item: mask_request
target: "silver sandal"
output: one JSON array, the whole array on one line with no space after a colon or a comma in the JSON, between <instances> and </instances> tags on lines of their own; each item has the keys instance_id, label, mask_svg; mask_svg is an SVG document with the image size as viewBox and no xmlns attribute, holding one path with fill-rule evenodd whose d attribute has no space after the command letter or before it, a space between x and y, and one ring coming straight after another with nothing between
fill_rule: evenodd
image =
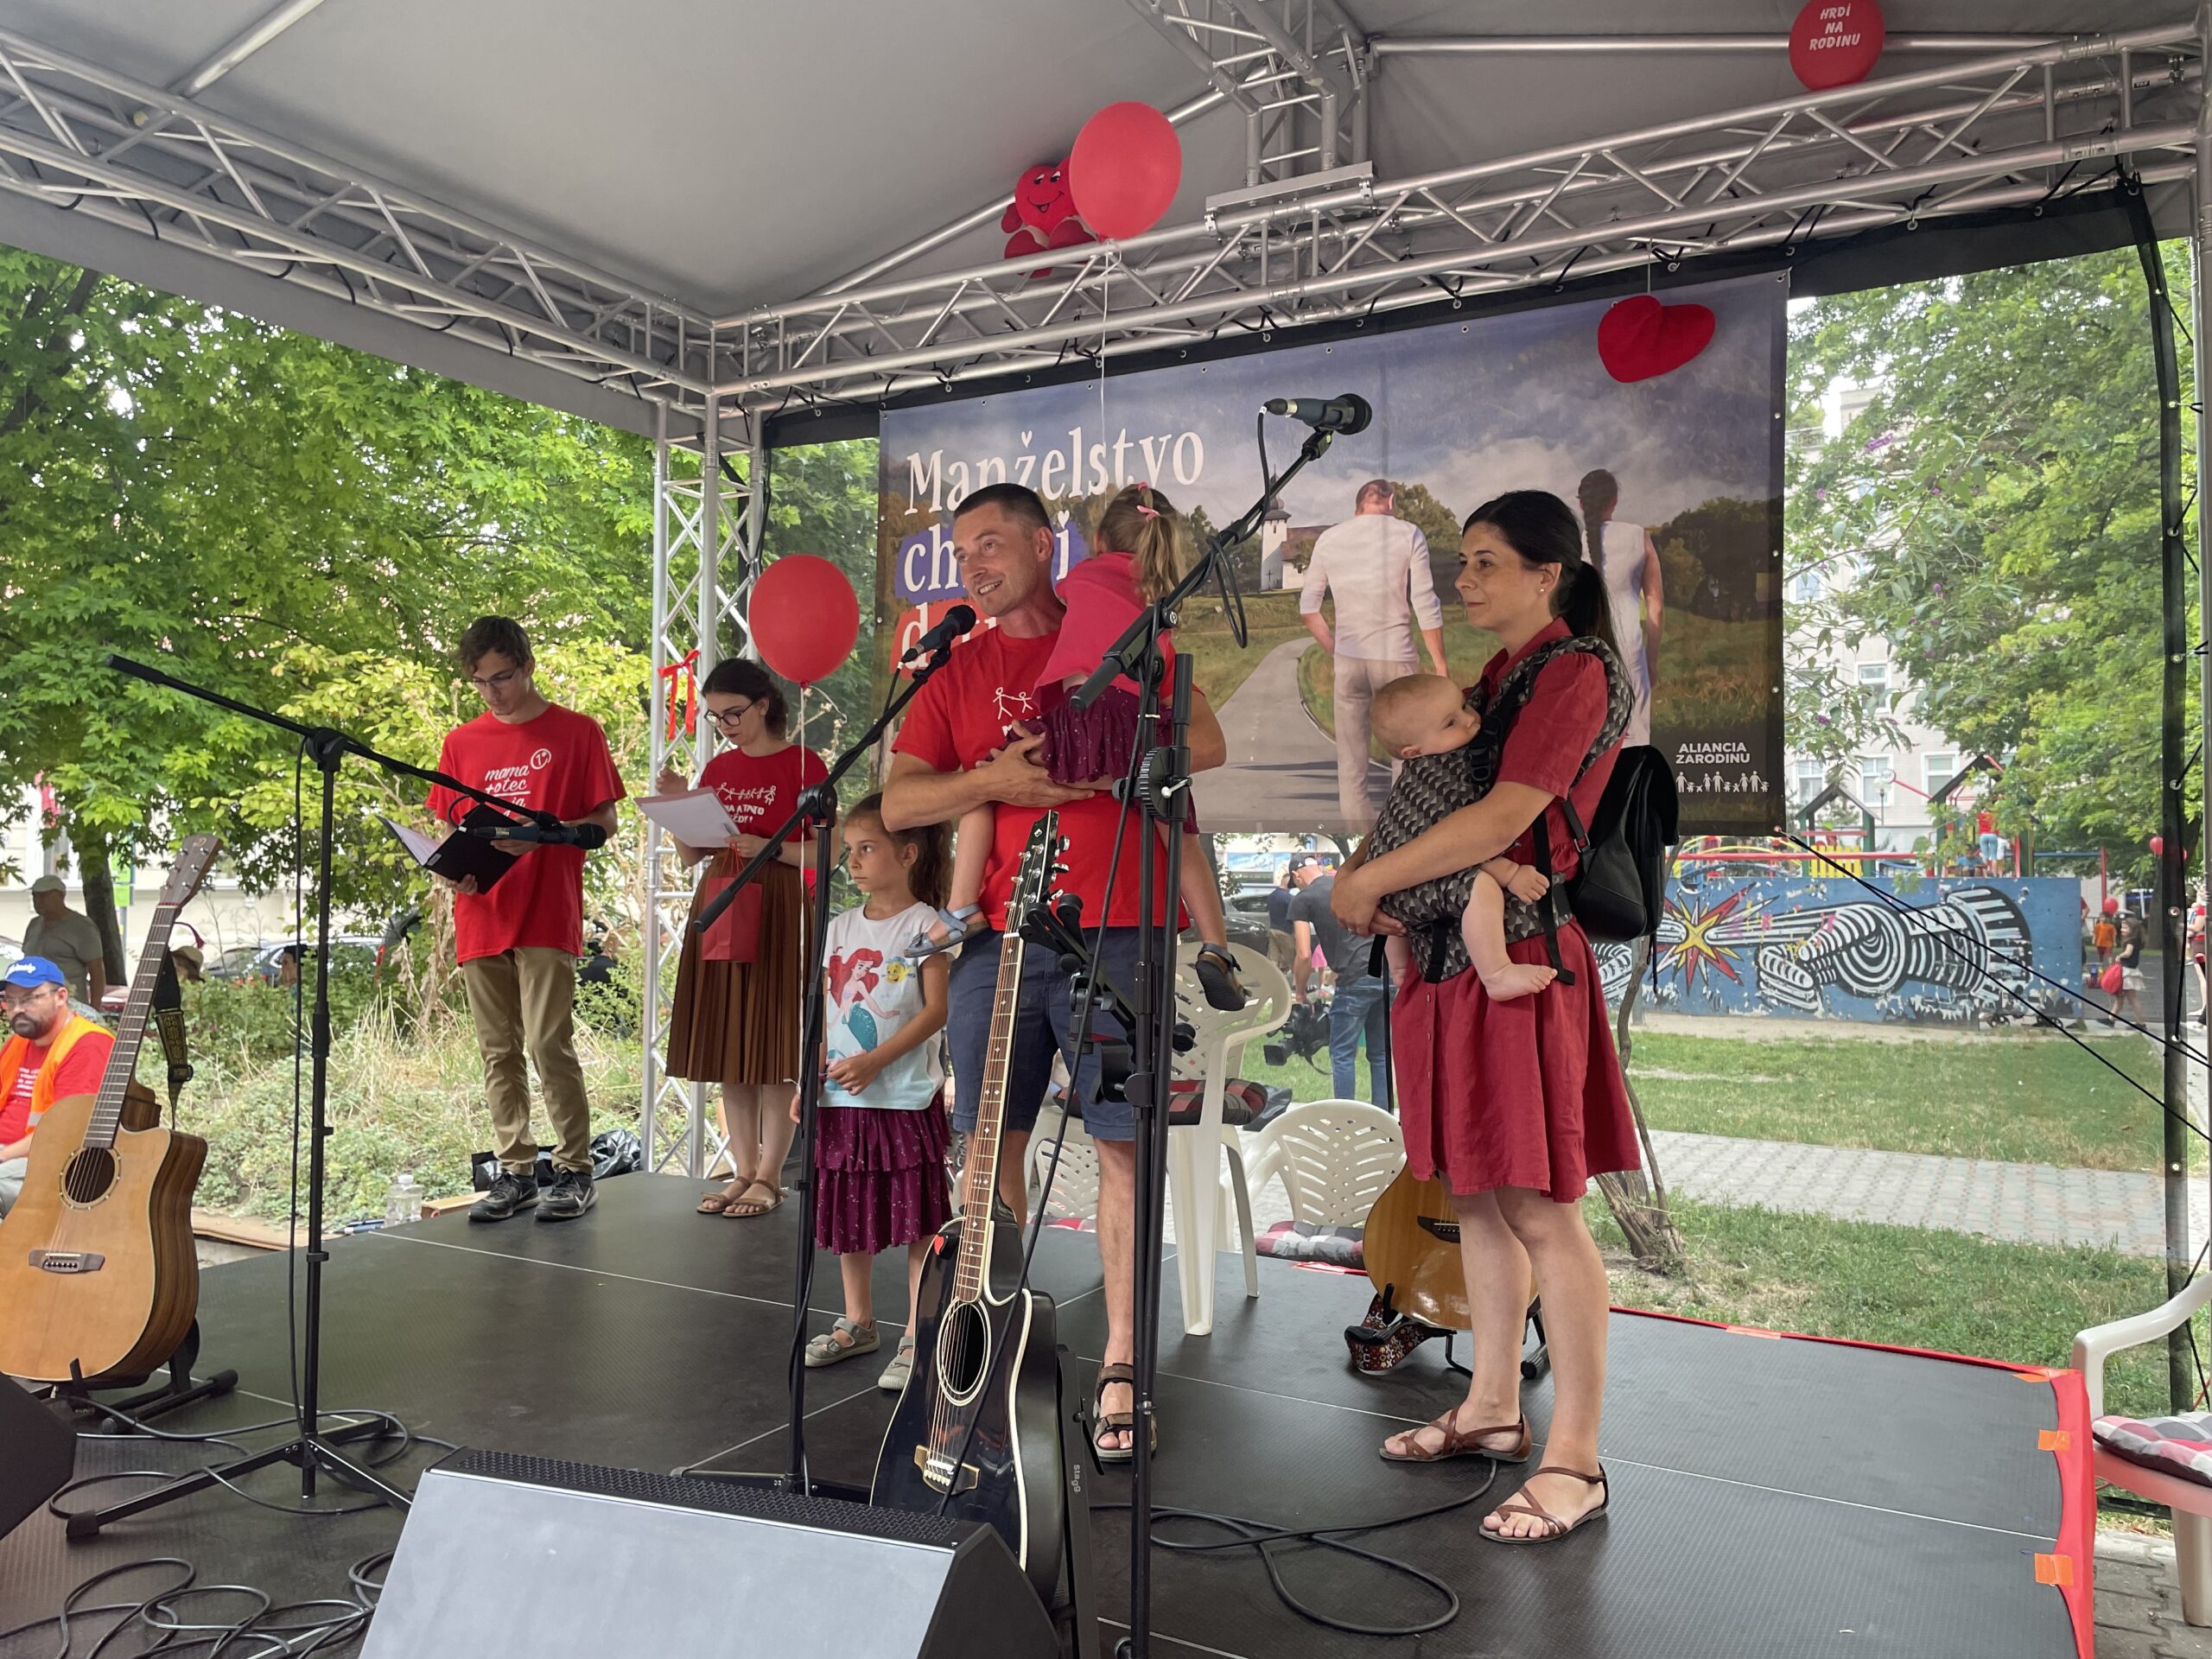
<instances>
[{"instance_id":1,"label":"silver sandal","mask_svg":"<svg viewBox=\"0 0 2212 1659\"><path fill-rule=\"evenodd\" d=\"M971 905L956 910L940 907L937 916L948 931L944 940L933 940L925 931L914 936L904 954L908 959L917 961L955 949L980 929L977 925L982 915L981 906Z\"/></svg>"},{"instance_id":2,"label":"silver sandal","mask_svg":"<svg viewBox=\"0 0 2212 1659\"><path fill-rule=\"evenodd\" d=\"M843 1316L836 1318L831 1331L810 1338L804 1350L804 1364L809 1369L827 1366L861 1355L875 1351L880 1347L877 1325L873 1323L860 1325ZM845 1343L837 1339L840 1333L850 1339Z\"/></svg>"},{"instance_id":3,"label":"silver sandal","mask_svg":"<svg viewBox=\"0 0 2212 1659\"><path fill-rule=\"evenodd\" d=\"M909 1380L915 1355L916 1339L910 1334L902 1339L898 1345L894 1357L878 1378L878 1388L895 1393L903 1392Z\"/></svg>"}]
</instances>

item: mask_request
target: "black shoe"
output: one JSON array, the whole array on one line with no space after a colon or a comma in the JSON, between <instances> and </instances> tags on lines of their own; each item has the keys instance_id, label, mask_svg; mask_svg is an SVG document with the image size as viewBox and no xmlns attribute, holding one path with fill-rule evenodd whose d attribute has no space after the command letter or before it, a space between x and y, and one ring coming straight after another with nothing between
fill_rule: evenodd
<instances>
[{"instance_id":1,"label":"black shoe","mask_svg":"<svg viewBox=\"0 0 2212 1659\"><path fill-rule=\"evenodd\" d=\"M564 1221L579 1217L594 1205L596 1198L594 1182L590 1173L562 1169L557 1171L553 1185L539 1204L537 1218L540 1223Z\"/></svg>"},{"instance_id":2,"label":"black shoe","mask_svg":"<svg viewBox=\"0 0 2212 1659\"><path fill-rule=\"evenodd\" d=\"M534 1174L518 1174L503 1169L482 1198L471 1206L468 1213L471 1223L493 1223L511 1218L519 1211L539 1204L539 1192Z\"/></svg>"}]
</instances>

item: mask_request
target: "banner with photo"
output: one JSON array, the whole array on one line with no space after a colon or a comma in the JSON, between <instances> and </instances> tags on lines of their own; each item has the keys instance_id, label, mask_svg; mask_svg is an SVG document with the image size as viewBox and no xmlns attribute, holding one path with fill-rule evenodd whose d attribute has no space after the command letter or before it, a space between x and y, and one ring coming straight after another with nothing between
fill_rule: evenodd
<instances>
[{"instance_id":1,"label":"banner with photo","mask_svg":"<svg viewBox=\"0 0 2212 1659\"><path fill-rule=\"evenodd\" d=\"M1250 639L1238 649L1213 598L1186 606L1177 637L1228 736L1230 763L1198 779L1197 809L1209 830L1357 833L1371 823L1391 774L1366 725L1372 687L1442 658L1455 682L1471 685L1498 644L1467 624L1452 588L1462 518L1482 501L1511 488L1548 489L1585 513L1586 544L1597 550L1640 709L1630 738L1660 747L1681 779L1683 834L1764 835L1783 820L1780 572L1784 299L1783 281L1765 275L1668 291L1667 304L1709 307L1716 324L1709 345L1671 372L1622 385L1600 363L1597 332L1610 302L1570 304L885 413L880 428L878 606L883 671L962 593L951 542L952 510L974 488L1007 480L1038 490L1057 526L1056 575L1086 556L1097 515L1116 489L1141 480L1166 494L1201 540L1256 499L1262 481L1255 416L1268 397L1359 393L1376 418L1294 479L1233 560L1246 596ZM1271 418L1268 455L1278 469L1294 454L1304 429Z\"/></svg>"}]
</instances>

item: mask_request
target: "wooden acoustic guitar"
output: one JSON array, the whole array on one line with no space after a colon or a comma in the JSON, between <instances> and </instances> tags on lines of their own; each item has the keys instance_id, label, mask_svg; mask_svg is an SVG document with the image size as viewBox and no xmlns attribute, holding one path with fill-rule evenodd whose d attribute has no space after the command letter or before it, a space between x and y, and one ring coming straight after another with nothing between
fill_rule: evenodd
<instances>
[{"instance_id":1,"label":"wooden acoustic guitar","mask_svg":"<svg viewBox=\"0 0 2212 1659\"><path fill-rule=\"evenodd\" d=\"M179 912L200 887L221 845L213 836L196 836L183 843L153 918L99 1095L58 1098L35 1128L21 1197L0 1226L0 1373L43 1382L140 1377L171 1357L196 1314L198 1281L189 1208L207 1150L204 1140L158 1126L152 1096L134 1077L168 935Z\"/></svg>"},{"instance_id":2,"label":"wooden acoustic guitar","mask_svg":"<svg viewBox=\"0 0 2212 1659\"><path fill-rule=\"evenodd\" d=\"M1371 1207L1362 1235L1364 1266L1376 1293L1380 1319L1346 1333L1354 1344L1382 1350L1395 1341L1408 1348L1427 1333L1470 1331L1471 1323L1460 1248L1460 1225L1442 1179L1416 1179L1408 1168L1402 1170ZM1521 1361L1523 1376L1534 1379L1544 1364L1541 1306L1533 1275L1528 1291L1527 1322L1535 1334L1536 1347Z\"/></svg>"},{"instance_id":3,"label":"wooden acoustic guitar","mask_svg":"<svg viewBox=\"0 0 2212 1659\"><path fill-rule=\"evenodd\" d=\"M1018 1286L1023 1242L1020 1229L991 1221L1006 1089L1025 953L1021 926L1030 910L1046 904L1059 845L1056 811L1041 816L1021 857L1001 940L991 1024L959 1215L938 1232L922 1270L916 1307L916 1344L910 1375L882 1442L870 1494L874 1505L985 1522L996 1529L1047 1605L1053 1605L1061 1573L1065 1522L1055 1308L1049 1295Z\"/></svg>"}]
</instances>

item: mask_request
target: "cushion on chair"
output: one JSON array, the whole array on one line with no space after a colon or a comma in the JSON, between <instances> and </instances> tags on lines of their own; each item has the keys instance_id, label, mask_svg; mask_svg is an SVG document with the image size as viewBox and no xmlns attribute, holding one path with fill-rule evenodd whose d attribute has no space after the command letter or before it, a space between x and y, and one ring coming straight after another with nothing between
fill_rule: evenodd
<instances>
[{"instance_id":1,"label":"cushion on chair","mask_svg":"<svg viewBox=\"0 0 2212 1659\"><path fill-rule=\"evenodd\" d=\"M2119 1415L2106 1415L2096 1419L2092 1432L2097 1442L2124 1459L2160 1472L2212 1487L2212 1412L2196 1412L2143 1421Z\"/></svg>"},{"instance_id":2,"label":"cushion on chair","mask_svg":"<svg viewBox=\"0 0 2212 1659\"><path fill-rule=\"evenodd\" d=\"M1363 1229L1359 1227L1321 1226L1292 1220L1275 1224L1255 1239L1255 1248L1260 1255L1300 1262L1318 1262L1363 1272Z\"/></svg>"},{"instance_id":3,"label":"cushion on chair","mask_svg":"<svg viewBox=\"0 0 2212 1659\"><path fill-rule=\"evenodd\" d=\"M1230 1079L1224 1086L1222 1122L1225 1126L1241 1127L1249 1123L1268 1103L1264 1086L1245 1079ZM1199 1122L1203 1108L1203 1081L1199 1079L1178 1079L1170 1084L1170 1127L1194 1127Z\"/></svg>"}]
</instances>

